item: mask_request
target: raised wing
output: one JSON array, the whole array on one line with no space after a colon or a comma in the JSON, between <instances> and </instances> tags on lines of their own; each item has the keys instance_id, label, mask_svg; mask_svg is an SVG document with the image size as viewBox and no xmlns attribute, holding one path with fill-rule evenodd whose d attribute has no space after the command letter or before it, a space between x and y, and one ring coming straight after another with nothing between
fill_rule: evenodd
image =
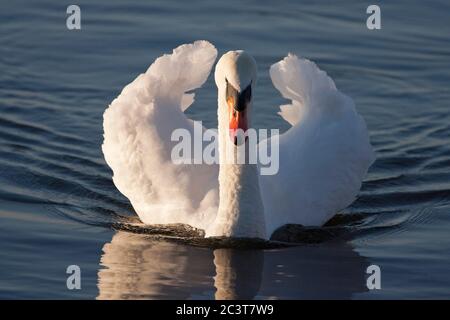
<instances>
[{"instance_id":1,"label":"raised wing","mask_svg":"<svg viewBox=\"0 0 450 320\"><path fill-rule=\"evenodd\" d=\"M260 182L266 216L266 223L269 235L280 226L290 223L308 226L319 226L353 202L361 186L362 181L374 159L374 155L364 120L356 111L352 99L338 91L332 79L312 62L305 59L300 59L294 55L289 55L283 60L273 65L270 70L272 82L285 98L291 100L291 104L281 106L280 115L293 126L279 137L279 172L275 175L260 175Z\"/></svg>"},{"instance_id":2,"label":"raised wing","mask_svg":"<svg viewBox=\"0 0 450 320\"><path fill-rule=\"evenodd\" d=\"M144 74L139 75L134 81L125 87L121 93L111 104L104 114L104 142L102 148L107 163L113 171L113 180L117 188L128 198L143 222L147 224L184 223L204 229L216 215L218 203L218 165L192 164L174 164L171 158L171 151L178 142L171 141L171 135L175 129L185 129L194 134L194 123L182 112L194 102L194 94L186 93L199 87L206 81L217 55L217 51L213 45L206 41L198 41L191 44L182 45L173 50L172 54L165 55L157 59Z\"/></svg>"}]
</instances>

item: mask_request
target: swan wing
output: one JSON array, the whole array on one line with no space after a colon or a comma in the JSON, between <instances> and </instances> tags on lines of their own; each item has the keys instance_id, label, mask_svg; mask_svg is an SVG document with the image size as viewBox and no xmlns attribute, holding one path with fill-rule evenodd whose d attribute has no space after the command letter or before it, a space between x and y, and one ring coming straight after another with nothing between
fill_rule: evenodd
<instances>
[{"instance_id":1,"label":"swan wing","mask_svg":"<svg viewBox=\"0 0 450 320\"><path fill-rule=\"evenodd\" d=\"M102 148L106 162L112 168L114 184L130 201L142 221L147 224L174 223L185 223L203 229L216 215L218 203L218 166L202 164L175 164L171 159L172 150L180 141L172 141L172 134L175 129L185 129L194 137L194 121L187 118L183 111L194 101L194 94L188 92L201 86L207 79L217 55L217 49L207 41L198 41L191 44L181 45L171 53L159 57L147 70L124 88L120 94L109 106L104 114L104 140Z\"/></svg>"},{"instance_id":2,"label":"swan wing","mask_svg":"<svg viewBox=\"0 0 450 320\"><path fill-rule=\"evenodd\" d=\"M274 146L278 146L279 154L279 170L276 175L260 175L260 184L265 210L268 235L282 225L290 223L308 226L320 226L341 210L353 202L361 186L362 181L374 160L374 156L364 119L357 113L353 100L339 91L331 78L314 63L290 54L283 60L271 66L270 75L274 85L284 98L291 100L290 104L281 106L280 116L293 126L277 139L271 138L260 143L274 145L268 150L274 150Z\"/></svg>"}]
</instances>

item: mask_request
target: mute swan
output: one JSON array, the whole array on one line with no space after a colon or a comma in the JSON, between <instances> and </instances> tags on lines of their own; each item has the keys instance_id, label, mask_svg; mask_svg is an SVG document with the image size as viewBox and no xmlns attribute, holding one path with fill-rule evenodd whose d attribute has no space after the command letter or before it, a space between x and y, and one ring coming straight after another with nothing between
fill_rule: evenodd
<instances>
[{"instance_id":1,"label":"mute swan","mask_svg":"<svg viewBox=\"0 0 450 320\"><path fill-rule=\"evenodd\" d=\"M183 128L194 134L194 122L183 113L194 102L194 93L189 92L199 87L206 81L217 55L217 49L207 41L198 41L177 47L172 53L158 58L146 71L125 87L104 113L104 142L102 147L106 162L113 169L113 180L116 186L130 201L142 221L147 224L183 223L205 230L206 236L249 237L268 239L274 230L287 223L309 226L321 226L337 212L352 203L374 158L364 120L356 111L352 99L337 90L332 79L312 62L291 54L270 68L270 75L274 85L291 104L282 106L279 115L293 126L279 137L279 172L274 175L259 175L257 164L225 164L222 160L225 149L236 148L235 130L252 128L252 115L259 107L252 105L257 73L255 60L244 51L230 51L222 56L215 68L215 81L218 88L218 127L220 164L174 164L171 160L171 151L177 142L171 141L171 133L178 128ZM269 143L273 137L259 144Z\"/></svg>"}]
</instances>

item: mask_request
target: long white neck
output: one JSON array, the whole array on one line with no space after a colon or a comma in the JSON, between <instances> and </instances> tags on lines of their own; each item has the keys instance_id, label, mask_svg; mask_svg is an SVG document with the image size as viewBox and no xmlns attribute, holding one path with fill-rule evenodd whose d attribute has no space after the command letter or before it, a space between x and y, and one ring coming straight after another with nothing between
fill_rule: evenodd
<instances>
[{"instance_id":1,"label":"long white neck","mask_svg":"<svg viewBox=\"0 0 450 320\"><path fill-rule=\"evenodd\" d=\"M238 152L238 148L232 143L229 137L229 128L227 112L227 107L223 98L221 90L219 90L218 126L220 167L219 176L219 181L220 199L218 213L213 224L206 232L207 236L245 237L254 238L267 238L266 233L263 204L260 191L258 175L258 169L256 164L248 164L248 158L244 164L230 163L230 154L236 156ZM245 155L248 156L248 140L245 144Z\"/></svg>"}]
</instances>

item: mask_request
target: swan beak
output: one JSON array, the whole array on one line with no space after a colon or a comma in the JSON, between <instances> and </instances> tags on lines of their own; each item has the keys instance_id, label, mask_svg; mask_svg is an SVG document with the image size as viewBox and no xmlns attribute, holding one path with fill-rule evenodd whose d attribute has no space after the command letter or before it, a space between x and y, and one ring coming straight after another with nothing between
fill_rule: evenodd
<instances>
[{"instance_id":1,"label":"swan beak","mask_svg":"<svg viewBox=\"0 0 450 320\"><path fill-rule=\"evenodd\" d=\"M231 141L236 145L240 145L245 142L248 138L246 132L248 128L248 123L247 110L246 106L240 106L235 104L234 101L229 101L230 99L227 102L228 106L229 122L229 132Z\"/></svg>"}]
</instances>

